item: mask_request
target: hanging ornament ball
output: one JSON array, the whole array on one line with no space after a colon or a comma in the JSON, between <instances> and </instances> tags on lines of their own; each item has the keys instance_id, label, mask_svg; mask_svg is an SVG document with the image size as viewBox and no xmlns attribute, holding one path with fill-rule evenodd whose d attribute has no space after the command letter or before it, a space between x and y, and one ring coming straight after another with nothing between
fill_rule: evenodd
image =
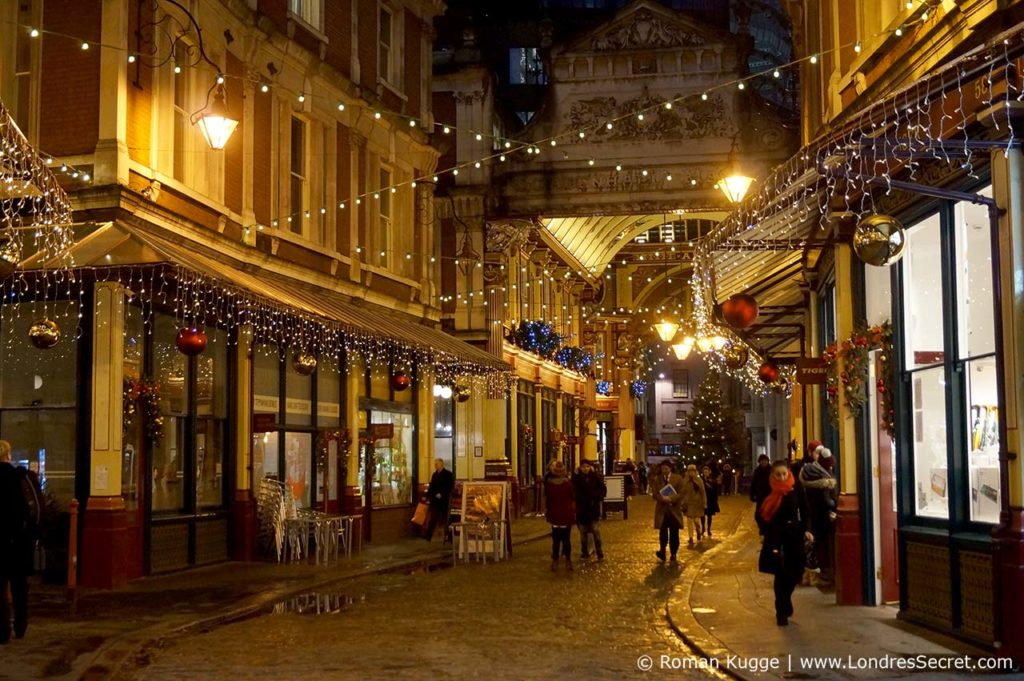
<instances>
[{"instance_id":1,"label":"hanging ornament ball","mask_svg":"<svg viewBox=\"0 0 1024 681\"><path fill-rule=\"evenodd\" d=\"M59 326L55 321L49 319L37 320L32 324L29 330L29 339L36 348L41 349L49 349L55 346L59 341L61 337L61 330Z\"/></svg>"},{"instance_id":2,"label":"hanging ornament ball","mask_svg":"<svg viewBox=\"0 0 1024 681\"><path fill-rule=\"evenodd\" d=\"M749 361L749 351L743 345L737 344L729 344L722 352L727 367L733 370L737 370L743 367Z\"/></svg>"},{"instance_id":3,"label":"hanging ornament ball","mask_svg":"<svg viewBox=\"0 0 1024 681\"><path fill-rule=\"evenodd\" d=\"M13 239L8 238L0 241L0 278L6 278L14 272L21 259L21 249L17 242Z\"/></svg>"},{"instance_id":4,"label":"hanging ornament ball","mask_svg":"<svg viewBox=\"0 0 1024 681\"><path fill-rule=\"evenodd\" d=\"M203 352L207 343L207 336L205 332L195 327L184 327L177 332L175 344L178 350L183 354L187 356L197 356Z\"/></svg>"},{"instance_id":5,"label":"hanging ornament ball","mask_svg":"<svg viewBox=\"0 0 1024 681\"><path fill-rule=\"evenodd\" d=\"M317 359L313 354L305 352L297 352L292 359L292 367L295 372L303 376L309 376L314 372L317 366Z\"/></svg>"},{"instance_id":6,"label":"hanging ornament ball","mask_svg":"<svg viewBox=\"0 0 1024 681\"><path fill-rule=\"evenodd\" d=\"M775 381L770 385L771 390L778 394L782 394L784 395L788 393L790 389L790 382L786 379L782 378Z\"/></svg>"},{"instance_id":7,"label":"hanging ornament ball","mask_svg":"<svg viewBox=\"0 0 1024 681\"><path fill-rule=\"evenodd\" d=\"M455 387L455 396L458 403L463 403L469 400L471 396L471 391L469 387L462 385L460 385Z\"/></svg>"},{"instance_id":8,"label":"hanging ornament ball","mask_svg":"<svg viewBox=\"0 0 1024 681\"><path fill-rule=\"evenodd\" d=\"M759 313L758 303L754 297L747 294L735 294L721 304L722 318L734 328L745 329L753 325L757 318Z\"/></svg>"},{"instance_id":9,"label":"hanging ornament ball","mask_svg":"<svg viewBox=\"0 0 1024 681\"><path fill-rule=\"evenodd\" d=\"M904 228L896 219L890 216L881 214L873 214L860 221L855 230L852 241L854 250L860 259L867 264L878 267L886 266L897 262L901 257L905 247L906 237Z\"/></svg>"},{"instance_id":10,"label":"hanging ornament ball","mask_svg":"<svg viewBox=\"0 0 1024 681\"><path fill-rule=\"evenodd\" d=\"M758 368L758 376L761 381L767 384L770 384L774 382L778 379L779 374L777 366L772 362L766 361Z\"/></svg>"},{"instance_id":11,"label":"hanging ornament ball","mask_svg":"<svg viewBox=\"0 0 1024 681\"><path fill-rule=\"evenodd\" d=\"M391 378L391 387L396 392L402 392L408 389L411 384L411 380L408 374L399 370L393 374Z\"/></svg>"}]
</instances>

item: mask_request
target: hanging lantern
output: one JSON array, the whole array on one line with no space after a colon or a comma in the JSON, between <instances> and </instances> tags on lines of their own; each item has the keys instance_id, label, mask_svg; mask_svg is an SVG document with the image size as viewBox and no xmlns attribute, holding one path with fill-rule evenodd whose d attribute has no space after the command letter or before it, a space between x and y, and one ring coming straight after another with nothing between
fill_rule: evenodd
<instances>
[{"instance_id":1,"label":"hanging lantern","mask_svg":"<svg viewBox=\"0 0 1024 681\"><path fill-rule=\"evenodd\" d=\"M411 380L407 373L401 371L397 371L391 377L390 382L392 390L396 392L402 392L408 389L411 384Z\"/></svg>"},{"instance_id":2,"label":"hanging lantern","mask_svg":"<svg viewBox=\"0 0 1024 681\"><path fill-rule=\"evenodd\" d=\"M903 226L893 217L881 214L873 214L861 220L856 227L852 240L854 250L860 259L867 264L878 267L886 266L897 262L902 256L906 242L906 235Z\"/></svg>"},{"instance_id":3,"label":"hanging lantern","mask_svg":"<svg viewBox=\"0 0 1024 681\"><path fill-rule=\"evenodd\" d=\"M205 332L195 327L186 327L179 330L176 336L176 346L179 351L187 356L197 356L203 352L207 343L207 336Z\"/></svg>"},{"instance_id":4,"label":"hanging lantern","mask_svg":"<svg viewBox=\"0 0 1024 681\"><path fill-rule=\"evenodd\" d=\"M238 125L238 121L229 116L225 103L224 88L221 84L214 95L213 103L196 117L193 122L199 129L203 137L210 147L215 150L222 150Z\"/></svg>"},{"instance_id":5,"label":"hanging lantern","mask_svg":"<svg viewBox=\"0 0 1024 681\"><path fill-rule=\"evenodd\" d=\"M463 385L459 385L454 388L454 393L456 400L460 403L464 403L470 399L471 395L471 391L469 387Z\"/></svg>"},{"instance_id":6,"label":"hanging lantern","mask_svg":"<svg viewBox=\"0 0 1024 681\"><path fill-rule=\"evenodd\" d=\"M776 366L774 362L766 361L758 368L758 376L761 381L767 384L771 384L777 380L779 375L778 367Z\"/></svg>"},{"instance_id":7,"label":"hanging lantern","mask_svg":"<svg viewBox=\"0 0 1024 681\"><path fill-rule=\"evenodd\" d=\"M309 376L314 372L317 366L317 359L313 354L302 351L295 354L292 359L292 367L295 372L303 376Z\"/></svg>"},{"instance_id":8,"label":"hanging lantern","mask_svg":"<svg viewBox=\"0 0 1024 681\"><path fill-rule=\"evenodd\" d=\"M8 238L0 242L0 278L6 278L14 272L21 260L21 250L18 242L10 238Z\"/></svg>"},{"instance_id":9,"label":"hanging lantern","mask_svg":"<svg viewBox=\"0 0 1024 681\"><path fill-rule=\"evenodd\" d=\"M675 336L679 328L679 324L668 320L663 320L653 326L655 328L661 340L666 343L671 341Z\"/></svg>"},{"instance_id":10,"label":"hanging lantern","mask_svg":"<svg viewBox=\"0 0 1024 681\"><path fill-rule=\"evenodd\" d=\"M737 204L744 199L754 179L748 175L742 170L738 153L739 151L736 137L734 137L728 159L728 174L717 182L716 187L726 196L730 203Z\"/></svg>"},{"instance_id":11,"label":"hanging lantern","mask_svg":"<svg viewBox=\"0 0 1024 681\"><path fill-rule=\"evenodd\" d=\"M680 342L676 343L671 346L677 360L681 361L687 359L696 341L696 339L692 336L686 335Z\"/></svg>"},{"instance_id":12,"label":"hanging lantern","mask_svg":"<svg viewBox=\"0 0 1024 681\"><path fill-rule=\"evenodd\" d=\"M749 359L749 351L744 345L737 343L731 343L723 349L722 353L727 367L733 370L737 370L745 366Z\"/></svg>"},{"instance_id":13,"label":"hanging lantern","mask_svg":"<svg viewBox=\"0 0 1024 681\"><path fill-rule=\"evenodd\" d=\"M55 321L49 319L37 320L32 324L29 330L29 339L36 348L45 350L54 347L59 341L61 337L61 330L59 326Z\"/></svg>"},{"instance_id":14,"label":"hanging lantern","mask_svg":"<svg viewBox=\"0 0 1024 681\"><path fill-rule=\"evenodd\" d=\"M746 329L753 325L759 315L759 307L755 297L742 293L733 295L721 305L723 319L734 328Z\"/></svg>"}]
</instances>

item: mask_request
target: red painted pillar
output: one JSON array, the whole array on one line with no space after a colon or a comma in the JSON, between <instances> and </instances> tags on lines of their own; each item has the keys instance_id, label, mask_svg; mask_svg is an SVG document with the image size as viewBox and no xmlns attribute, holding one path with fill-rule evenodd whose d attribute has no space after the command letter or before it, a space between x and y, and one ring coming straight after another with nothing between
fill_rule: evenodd
<instances>
[{"instance_id":1,"label":"red painted pillar","mask_svg":"<svg viewBox=\"0 0 1024 681\"><path fill-rule=\"evenodd\" d=\"M996 543L997 578L996 603L1000 604L1000 609L998 622L1001 645L998 654L1012 657L1017 665L1024 666L1024 608L1019 606L1024 603L1024 508L1017 507L1003 512L1000 524L992 533Z\"/></svg>"},{"instance_id":2,"label":"red painted pillar","mask_svg":"<svg viewBox=\"0 0 1024 681\"><path fill-rule=\"evenodd\" d=\"M864 604L863 581L863 539L861 531L861 519L858 495L853 494L841 494L838 499L835 537L836 575L836 601L838 605L860 605Z\"/></svg>"},{"instance_id":3,"label":"red painted pillar","mask_svg":"<svg viewBox=\"0 0 1024 681\"><path fill-rule=\"evenodd\" d=\"M127 519L123 498L119 497L91 497L87 500L83 520L83 531L80 555L81 575L80 584L88 587L111 588L122 586L127 583L128 546Z\"/></svg>"}]
</instances>

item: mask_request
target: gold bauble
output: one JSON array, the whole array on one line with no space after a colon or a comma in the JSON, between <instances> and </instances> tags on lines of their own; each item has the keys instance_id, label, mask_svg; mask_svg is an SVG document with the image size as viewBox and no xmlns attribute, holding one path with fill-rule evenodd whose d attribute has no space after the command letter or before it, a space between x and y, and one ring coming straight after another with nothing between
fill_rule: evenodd
<instances>
[{"instance_id":1,"label":"gold bauble","mask_svg":"<svg viewBox=\"0 0 1024 681\"><path fill-rule=\"evenodd\" d=\"M6 278L14 272L21 260L21 248L16 240L9 238L5 238L0 243L0 278Z\"/></svg>"},{"instance_id":2,"label":"gold bauble","mask_svg":"<svg viewBox=\"0 0 1024 681\"><path fill-rule=\"evenodd\" d=\"M737 370L745 366L749 359L749 352L745 346L738 344L730 344L723 349L722 353L726 366L730 369Z\"/></svg>"},{"instance_id":3,"label":"gold bauble","mask_svg":"<svg viewBox=\"0 0 1024 681\"><path fill-rule=\"evenodd\" d=\"M303 376L309 376L314 372L317 366L317 360L315 356L309 353L303 352L298 352L293 357L292 362L292 366L295 372Z\"/></svg>"},{"instance_id":4,"label":"gold bauble","mask_svg":"<svg viewBox=\"0 0 1024 681\"><path fill-rule=\"evenodd\" d=\"M32 324L29 330L29 339L36 348L41 349L49 349L55 346L59 341L61 337L61 330L59 326L55 321L49 319L37 320Z\"/></svg>"},{"instance_id":5,"label":"gold bauble","mask_svg":"<svg viewBox=\"0 0 1024 681\"><path fill-rule=\"evenodd\" d=\"M890 265L898 261L904 252L906 241L905 231L901 224L893 217L882 214L873 214L860 221L855 230L852 241L854 250L860 259L867 264L879 267Z\"/></svg>"}]
</instances>

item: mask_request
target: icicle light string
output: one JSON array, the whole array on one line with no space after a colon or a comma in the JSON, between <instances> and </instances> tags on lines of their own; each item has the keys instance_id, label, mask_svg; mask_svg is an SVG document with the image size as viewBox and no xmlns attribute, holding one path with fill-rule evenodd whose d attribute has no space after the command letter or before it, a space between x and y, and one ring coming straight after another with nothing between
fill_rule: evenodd
<instances>
[{"instance_id":1,"label":"icicle light string","mask_svg":"<svg viewBox=\"0 0 1024 681\"><path fill-rule=\"evenodd\" d=\"M828 51L816 53L739 78L732 79L684 94L614 117L539 140L529 141L472 129L464 130L478 140L491 139L494 152L483 157L351 197L348 201L338 201L339 210L372 196L410 186L414 188L418 182L436 181L443 174L457 175L460 170L481 168L483 164L495 159L504 162L510 154L522 152L539 155L543 149L557 147L559 142L573 141L584 138L587 133L609 128L630 119L643 117L662 109L668 109L698 95L705 102L710 93L731 89L745 89L746 85L760 78L773 78L782 70L797 67L805 62L817 65L821 56L859 45L860 40L837 46ZM232 79L254 86L265 94L272 89L285 92L302 104L308 99L319 98L327 100L340 111L352 108L371 114L377 120L386 117L414 124L408 127L431 127L445 134L462 129L450 123L430 123L419 118L355 102L347 103L322 95L291 90L278 84L271 86L269 81L219 72L214 79L218 84L227 79ZM138 58L137 54L119 46L109 45L17 22L17 26L34 37L49 35L76 42L77 44L125 52L130 57ZM61 171L76 179L91 181L89 174L48 154L42 154L49 164L60 163ZM272 226L289 222L308 213L330 210L330 206L325 205L308 211L298 211L272 219ZM901 30L922 23L922 18L906 22L896 29L876 33L867 39L883 38L901 34ZM177 65L183 68L209 68L200 63ZM259 228L261 223L246 226ZM577 160L587 160L582 156ZM623 168L621 163L615 167Z\"/></svg>"}]
</instances>

